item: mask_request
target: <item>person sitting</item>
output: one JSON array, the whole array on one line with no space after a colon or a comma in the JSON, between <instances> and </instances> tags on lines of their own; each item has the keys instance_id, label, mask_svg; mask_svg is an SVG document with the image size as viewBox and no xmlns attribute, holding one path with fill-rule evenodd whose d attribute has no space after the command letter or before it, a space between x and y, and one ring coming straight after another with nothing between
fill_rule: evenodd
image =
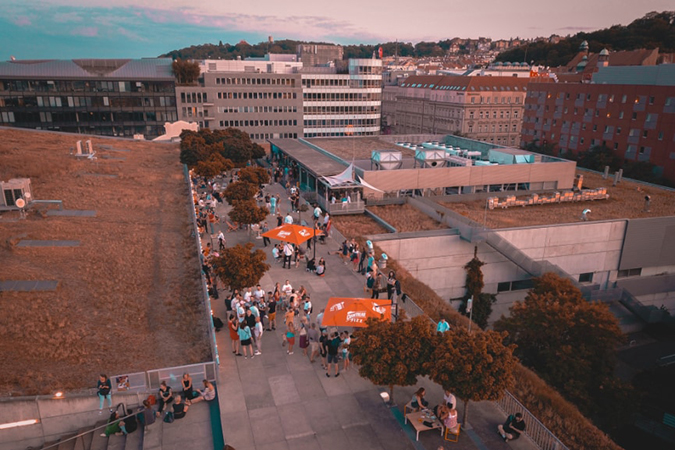
<instances>
[{"instance_id":1,"label":"person sitting","mask_svg":"<svg viewBox=\"0 0 675 450\"><path fill-rule=\"evenodd\" d=\"M453 433L457 433L458 426L457 417L457 410L449 407L445 405L441 404L435 408L435 414L443 424L444 427L448 429Z\"/></svg>"},{"instance_id":2,"label":"person sitting","mask_svg":"<svg viewBox=\"0 0 675 450\"><path fill-rule=\"evenodd\" d=\"M199 396L193 399L192 402L193 404L201 401L205 401L210 402L216 399L216 392L214 387L212 383L205 379L204 381L203 379L204 389L199 391Z\"/></svg>"},{"instance_id":3,"label":"person sitting","mask_svg":"<svg viewBox=\"0 0 675 450\"><path fill-rule=\"evenodd\" d=\"M325 267L320 261L319 263L316 267L316 268L315 272L317 276L324 276L325 274Z\"/></svg>"},{"instance_id":4,"label":"person sitting","mask_svg":"<svg viewBox=\"0 0 675 450\"><path fill-rule=\"evenodd\" d=\"M312 272L316 271L315 259L313 258L310 259L309 260L308 258L306 271L310 271Z\"/></svg>"},{"instance_id":5,"label":"person sitting","mask_svg":"<svg viewBox=\"0 0 675 450\"><path fill-rule=\"evenodd\" d=\"M525 431L525 423L522 414L519 412L514 415L509 415L506 421L503 425L498 425L498 433L503 439L506 442L520 438L521 433Z\"/></svg>"},{"instance_id":6,"label":"person sitting","mask_svg":"<svg viewBox=\"0 0 675 450\"><path fill-rule=\"evenodd\" d=\"M238 230L238 226L230 222L231 221L226 221L228 228L227 232L236 231Z\"/></svg>"},{"instance_id":7,"label":"person sitting","mask_svg":"<svg viewBox=\"0 0 675 450\"><path fill-rule=\"evenodd\" d=\"M277 262L277 263L282 261L282 257L281 252L278 246L278 244L275 244L274 249L273 247L272 252L275 262Z\"/></svg>"},{"instance_id":8,"label":"person sitting","mask_svg":"<svg viewBox=\"0 0 675 450\"><path fill-rule=\"evenodd\" d=\"M108 420L108 427L107 425L103 433L99 435L102 437L108 437L113 434L118 435L124 435L128 434L123 420L120 420L120 416L118 412L114 410Z\"/></svg>"},{"instance_id":9,"label":"person sitting","mask_svg":"<svg viewBox=\"0 0 675 450\"><path fill-rule=\"evenodd\" d=\"M411 406L414 410L419 411L424 408L428 407L428 401L424 397L426 390L422 387L417 390L413 395L411 401Z\"/></svg>"},{"instance_id":10,"label":"person sitting","mask_svg":"<svg viewBox=\"0 0 675 450\"><path fill-rule=\"evenodd\" d=\"M174 414L174 418L176 419L180 419L184 418L189 408L189 406L182 402L181 396L177 395L175 398L175 401L173 405Z\"/></svg>"}]
</instances>

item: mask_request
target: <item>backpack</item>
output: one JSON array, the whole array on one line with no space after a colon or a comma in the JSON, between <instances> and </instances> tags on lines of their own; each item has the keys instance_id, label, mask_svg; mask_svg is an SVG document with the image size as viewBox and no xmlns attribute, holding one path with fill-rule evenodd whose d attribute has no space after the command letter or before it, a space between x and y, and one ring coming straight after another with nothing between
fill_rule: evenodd
<instances>
[{"instance_id":1,"label":"backpack","mask_svg":"<svg viewBox=\"0 0 675 450\"><path fill-rule=\"evenodd\" d=\"M174 413L171 411L167 411L163 420L166 423L173 423L175 419L174 418Z\"/></svg>"},{"instance_id":2,"label":"backpack","mask_svg":"<svg viewBox=\"0 0 675 450\"><path fill-rule=\"evenodd\" d=\"M374 284L374 277L369 277L367 280L367 287L370 289L372 289Z\"/></svg>"},{"instance_id":3,"label":"backpack","mask_svg":"<svg viewBox=\"0 0 675 450\"><path fill-rule=\"evenodd\" d=\"M151 394L150 394L147 399L147 400L151 406L156 404L157 403L157 399L155 395Z\"/></svg>"},{"instance_id":4,"label":"backpack","mask_svg":"<svg viewBox=\"0 0 675 450\"><path fill-rule=\"evenodd\" d=\"M138 428L138 422L135 414L131 416L124 419L124 423L125 429L127 433L131 433L137 430ZM123 412L124 416L130 415L129 414L129 412L123 404Z\"/></svg>"}]
</instances>

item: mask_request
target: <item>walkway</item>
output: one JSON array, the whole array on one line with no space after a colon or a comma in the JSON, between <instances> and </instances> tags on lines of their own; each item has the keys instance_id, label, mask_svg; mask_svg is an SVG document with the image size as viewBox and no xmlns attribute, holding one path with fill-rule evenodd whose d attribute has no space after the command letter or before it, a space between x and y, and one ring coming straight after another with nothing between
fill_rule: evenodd
<instances>
[{"instance_id":1,"label":"walkway","mask_svg":"<svg viewBox=\"0 0 675 450\"><path fill-rule=\"evenodd\" d=\"M229 335L226 328L217 334L220 362L218 391L225 442L239 450L305 449L312 450L337 450L362 449L393 450L455 448L460 450L509 449L529 450L536 448L525 438L506 445L497 435L495 426L506 418L492 402L470 404L469 420L474 428L462 433L458 443L444 442L437 431L421 432L419 444L415 442L411 426L400 423L401 416L385 406L379 395L383 389L360 377L353 367L339 376L327 378L319 362L311 363L296 346L294 355L288 355L281 345L282 335L279 328L263 335L262 355L249 360L232 355ZM363 297L364 278L354 272L335 255L327 255L337 250L339 243L330 237L325 245L317 245L317 258L324 257L327 263L326 276L320 278L305 271L302 263L299 269L282 269L280 264L274 263L269 245L266 250L271 268L260 282L267 293L277 282L290 281L294 288L304 285L310 294L316 315L332 296ZM419 386L426 386L431 405L442 401L442 389L427 380L420 380ZM399 412L417 387L397 388L393 391ZM248 231L225 233L228 247L249 241ZM213 312L225 322L227 318L224 303L225 291L221 291L220 299L213 302ZM267 191L281 194L281 208L284 213L288 211L289 201L279 184L268 187ZM223 218L230 207L219 204L217 214ZM276 226L276 220L271 215L267 220L271 228ZM252 236L250 240L260 249L264 245ZM303 213L303 219L308 220L312 211ZM277 318L279 326L284 320ZM461 418L462 408L458 408Z\"/></svg>"}]
</instances>

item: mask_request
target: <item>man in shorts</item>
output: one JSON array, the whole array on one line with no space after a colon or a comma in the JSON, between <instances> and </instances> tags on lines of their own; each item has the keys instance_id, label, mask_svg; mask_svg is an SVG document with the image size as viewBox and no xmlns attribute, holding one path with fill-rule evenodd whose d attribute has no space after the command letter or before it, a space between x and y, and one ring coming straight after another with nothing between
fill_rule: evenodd
<instances>
[{"instance_id":1,"label":"man in shorts","mask_svg":"<svg viewBox=\"0 0 675 450\"><path fill-rule=\"evenodd\" d=\"M525 423L523 419L522 413L519 412L514 415L509 415L506 421L503 425L498 425L498 434L502 437L505 442L512 440L518 439L525 430Z\"/></svg>"},{"instance_id":2,"label":"man in shorts","mask_svg":"<svg viewBox=\"0 0 675 450\"><path fill-rule=\"evenodd\" d=\"M338 356L340 347L342 342L337 332L334 332L331 337L327 344L327 368L326 377L330 377L330 369L332 364L335 369L335 378L340 376L338 363L339 359Z\"/></svg>"},{"instance_id":3,"label":"man in shorts","mask_svg":"<svg viewBox=\"0 0 675 450\"><path fill-rule=\"evenodd\" d=\"M277 302L275 301L273 293L270 290L268 293L269 302L268 300L268 331L275 330L276 328L276 312Z\"/></svg>"}]
</instances>

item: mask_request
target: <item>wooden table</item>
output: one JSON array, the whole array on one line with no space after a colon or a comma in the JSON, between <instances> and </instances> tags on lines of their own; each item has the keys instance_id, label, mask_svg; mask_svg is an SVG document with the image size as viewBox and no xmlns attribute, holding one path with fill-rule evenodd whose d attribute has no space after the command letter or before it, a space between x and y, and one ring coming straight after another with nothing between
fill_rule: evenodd
<instances>
[{"instance_id":1,"label":"wooden table","mask_svg":"<svg viewBox=\"0 0 675 450\"><path fill-rule=\"evenodd\" d=\"M427 410L423 410L418 412L412 412L405 415L405 424L409 421L413 427L416 431L416 440L419 441L419 433L423 431L427 431L436 429L440 429L441 437L443 434L443 426L439 419L434 416L432 411ZM433 426L429 427L423 424L424 421L433 422Z\"/></svg>"}]
</instances>

